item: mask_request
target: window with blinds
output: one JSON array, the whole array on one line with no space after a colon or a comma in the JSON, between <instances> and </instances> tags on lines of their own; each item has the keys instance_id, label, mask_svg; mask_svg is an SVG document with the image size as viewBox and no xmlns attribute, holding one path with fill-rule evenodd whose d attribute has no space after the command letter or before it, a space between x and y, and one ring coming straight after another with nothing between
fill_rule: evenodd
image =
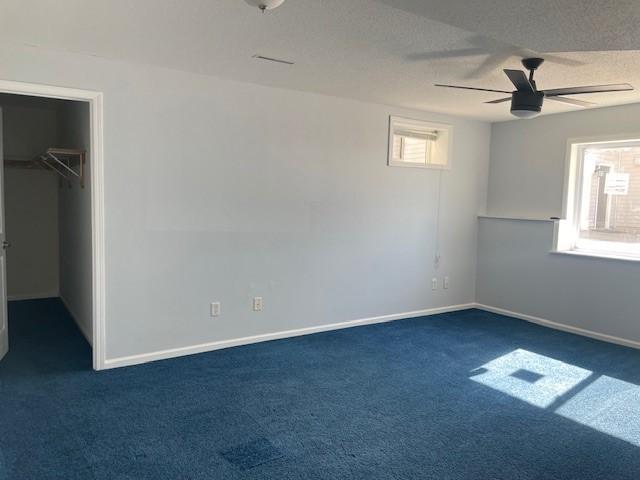
<instances>
[{"instance_id":1,"label":"window with blinds","mask_svg":"<svg viewBox=\"0 0 640 480\"><path fill-rule=\"evenodd\" d=\"M404 119L397 117L390 117L389 166L406 166L436 168L446 168L448 164L448 153L451 127L447 125L437 124L415 120Z\"/></svg>"}]
</instances>

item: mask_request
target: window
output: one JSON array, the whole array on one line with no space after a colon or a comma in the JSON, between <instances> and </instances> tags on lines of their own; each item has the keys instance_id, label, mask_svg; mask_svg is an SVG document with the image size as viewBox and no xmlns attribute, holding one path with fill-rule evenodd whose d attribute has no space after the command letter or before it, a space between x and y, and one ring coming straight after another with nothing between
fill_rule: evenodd
<instances>
[{"instance_id":1,"label":"window","mask_svg":"<svg viewBox=\"0 0 640 480\"><path fill-rule=\"evenodd\" d=\"M390 117L389 159L387 163L391 166L417 167L428 168L448 168L452 126L447 125L395 117Z\"/></svg>"},{"instance_id":2,"label":"window","mask_svg":"<svg viewBox=\"0 0 640 480\"><path fill-rule=\"evenodd\" d=\"M570 178L568 206L567 217L568 226L564 227L564 238L559 239L566 249L578 252L625 258L640 259L640 140L621 140L605 142L579 143L572 144L572 162Z\"/></svg>"}]
</instances>

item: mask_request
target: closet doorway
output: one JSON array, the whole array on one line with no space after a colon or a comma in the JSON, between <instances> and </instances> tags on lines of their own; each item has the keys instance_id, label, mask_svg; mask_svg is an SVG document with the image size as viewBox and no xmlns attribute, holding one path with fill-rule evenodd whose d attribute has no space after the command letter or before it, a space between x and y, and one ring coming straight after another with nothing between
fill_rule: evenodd
<instances>
[{"instance_id":1,"label":"closet doorway","mask_svg":"<svg viewBox=\"0 0 640 480\"><path fill-rule=\"evenodd\" d=\"M0 362L30 362L37 368L44 368L55 357L58 362L64 356L75 357L70 365L100 369L104 367L103 348L103 285L102 214L101 95L96 93L0 81L0 157L2 161L0 184L2 202L0 228Z\"/></svg>"}]
</instances>

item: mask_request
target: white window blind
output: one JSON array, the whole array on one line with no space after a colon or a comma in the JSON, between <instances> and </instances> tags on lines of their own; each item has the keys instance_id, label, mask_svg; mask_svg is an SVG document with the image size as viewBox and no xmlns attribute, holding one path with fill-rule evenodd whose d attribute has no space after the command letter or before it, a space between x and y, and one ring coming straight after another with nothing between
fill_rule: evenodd
<instances>
[{"instance_id":1,"label":"white window blind","mask_svg":"<svg viewBox=\"0 0 640 480\"><path fill-rule=\"evenodd\" d=\"M449 131L442 128L445 126L437 126L428 122L391 117L390 130L390 140L389 165L396 166L443 167L448 166L448 141Z\"/></svg>"}]
</instances>

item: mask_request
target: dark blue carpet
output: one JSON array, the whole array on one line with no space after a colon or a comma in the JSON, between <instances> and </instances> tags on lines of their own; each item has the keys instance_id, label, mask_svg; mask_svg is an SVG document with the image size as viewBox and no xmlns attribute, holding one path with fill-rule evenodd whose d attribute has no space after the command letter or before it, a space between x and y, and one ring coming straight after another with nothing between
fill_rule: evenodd
<instances>
[{"instance_id":1,"label":"dark blue carpet","mask_svg":"<svg viewBox=\"0 0 640 480\"><path fill-rule=\"evenodd\" d=\"M516 320L475 310L382 324L248 346L98 373L92 371L90 349L57 299L10 303L10 354L0 365L0 479L155 479L387 479L640 479L640 352L535 326Z\"/></svg>"}]
</instances>

